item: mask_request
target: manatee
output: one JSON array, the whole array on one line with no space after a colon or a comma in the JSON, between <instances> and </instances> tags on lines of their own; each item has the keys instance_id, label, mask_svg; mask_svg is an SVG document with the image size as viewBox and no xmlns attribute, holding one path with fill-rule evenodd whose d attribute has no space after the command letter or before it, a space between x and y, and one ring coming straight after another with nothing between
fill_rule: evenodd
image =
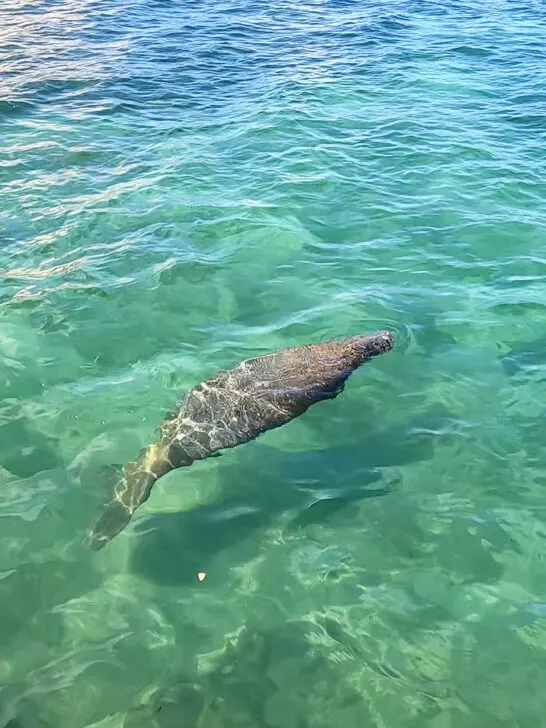
<instances>
[{"instance_id":1,"label":"manatee","mask_svg":"<svg viewBox=\"0 0 546 728\"><path fill-rule=\"evenodd\" d=\"M250 441L267 431L281 426L301 415L312 405L322 400L333 399L341 393L350 374L366 361L393 348L393 334L387 330L370 335L357 335L343 339L286 348L242 361L232 369L218 372L183 395L175 411L164 419L158 441L143 449L135 461L123 466L114 489L114 496L87 537L87 543L94 551L102 548L126 526L137 509L147 500L156 481L170 471Z\"/></svg>"}]
</instances>

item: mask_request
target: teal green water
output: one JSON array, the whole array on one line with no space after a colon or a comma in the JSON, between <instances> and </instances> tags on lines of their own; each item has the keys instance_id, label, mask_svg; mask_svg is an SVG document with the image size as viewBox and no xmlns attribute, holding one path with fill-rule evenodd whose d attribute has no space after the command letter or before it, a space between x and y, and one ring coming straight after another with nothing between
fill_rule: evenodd
<instances>
[{"instance_id":1,"label":"teal green water","mask_svg":"<svg viewBox=\"0 0 546 728\"><path fill-rule=\"evenodd\" d=\"M0 727L5 728L333 728L538 728L546 725L546 442L546 10L540 2L282 0L196 2L157 0L4 0L0 16L2 91L0 98ZM164 414L186 387L249 356L284 346L382 329L396 332L396 348L355 373L342 396L257 441L164 477L126 530L101 552L90 552L82 541L109 495L108 465L128 461L155 436Z\"/></svg>"}]
</instances>

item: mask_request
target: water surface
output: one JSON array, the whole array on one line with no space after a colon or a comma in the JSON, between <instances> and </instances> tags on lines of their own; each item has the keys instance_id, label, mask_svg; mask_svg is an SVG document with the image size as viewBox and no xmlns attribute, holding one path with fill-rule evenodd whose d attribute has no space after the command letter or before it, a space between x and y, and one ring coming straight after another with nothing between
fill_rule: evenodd
<instances>
[{"instance_id":1,"label":"water surface","mask_svg":"<svg viewBox=\"0 0 546 728\"><path fill-rule=\"evenodd\" d=\"M0 14L0 397L0 725L11 728L153 727L248 728L538 728L546 713L545 423L546 308L546 12L541 2L320 1L4 0ZM109 494L111 465L127 461L155 437L164 414L184 389L240 359L284 346L381 329L396 332L397 348L354 374L342 396L257 441L164 478L127 529L99 554L81 542Z\"/></svg>"}]
</instances>

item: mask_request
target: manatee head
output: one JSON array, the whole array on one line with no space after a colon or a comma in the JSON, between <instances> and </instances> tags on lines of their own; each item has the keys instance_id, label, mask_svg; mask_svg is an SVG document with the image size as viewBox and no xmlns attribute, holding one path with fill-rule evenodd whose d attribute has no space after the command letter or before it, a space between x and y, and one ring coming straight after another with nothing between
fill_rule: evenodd
<instances>
[{"instance_id":1,"label":"manatee head","mask_svg":"<svg viewBox=\"0 0 546 728\"><path fill-rule=\"evenodd\" d=\"M351 338L361 350L363 360L369 359L382 354L392 349L394 340L393 334L389 331L384 330L371 335L357 335Z\"/></svg>"}]
</instances>

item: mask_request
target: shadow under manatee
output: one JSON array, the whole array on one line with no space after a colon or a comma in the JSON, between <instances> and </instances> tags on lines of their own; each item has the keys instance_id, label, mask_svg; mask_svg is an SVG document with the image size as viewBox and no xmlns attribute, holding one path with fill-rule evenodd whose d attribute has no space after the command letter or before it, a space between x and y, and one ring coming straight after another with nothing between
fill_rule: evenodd
<instances>
[{"instance_id":1,"label":"shadow under manatee","mask_svg":"<svg viewBox=\"0 0 546 728\"><path fill-rule=\"evenodd\" d=\"M438 418L428 413L419 418L368 437L359 447L322 449L305 452L285 452L256 443L244 450L234 463L229 464L229 457L223 458L220 466L226 497L213 504L204 505L182 513L155 514L137 526L137 544L131 555L131 570L150 580L162 584L194 583L196 573L206 570L208 562L219 552L245 540L258 529L263 528L281 515L289 514L287 529L305 528L312 524L323 523L367 498L389 494L389 487L370 489L370 485L381 478L381 468L431 459L433 452L433 441L425 429L439 425ZM191 477L189 470L184 476Z\"/></svg>"}]
</instances>

